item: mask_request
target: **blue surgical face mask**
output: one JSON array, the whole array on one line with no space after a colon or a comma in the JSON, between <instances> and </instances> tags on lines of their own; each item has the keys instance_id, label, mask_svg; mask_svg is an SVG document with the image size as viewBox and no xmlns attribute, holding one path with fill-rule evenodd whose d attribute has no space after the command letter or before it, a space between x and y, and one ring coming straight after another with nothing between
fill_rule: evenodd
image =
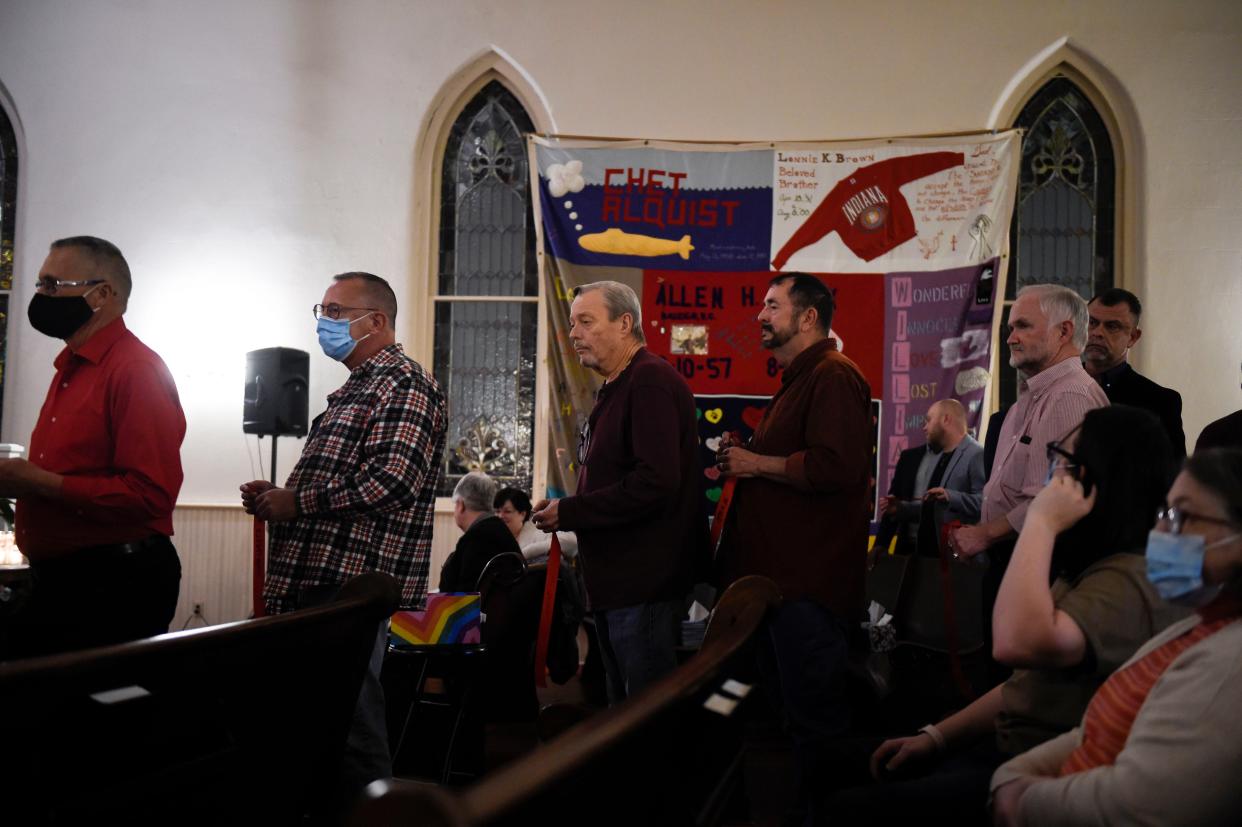
<instances>
[{"instance_id":1,"label":"blue surgical face mask","mask_svg":"<svg viewBox=\"0 0 1242 827\"><path fill-rule=\"evenodd\" d=\"M1168 602L1189 606L1203 606L1212 601L1219 593L1223 584L1205 584L1202 577L1205 553L1207 549L1233 540L1242 535L1226 537L1207 545L1203 537L1191 534L1175 534L1153 529L1149 534L1146 550L1147 576L1161 597Z\"/></svg>"},{"instance_id":2,"label":"blue surgical face mask","mask_svg":"<svg viewBox=\"0 0 1242 827\"><path fill-rule=\"evenodd\" d=\"M338 361L343 361L351 354L358 342L370 335L365 336L357 340L353 339L350 333L350 326L355 322L364 319L373 313L368 313L354 320L340 319L334 319L324 316L319 319L317 325L317 332L320 345L326 356Z\"/></svg>"}]
</instances>

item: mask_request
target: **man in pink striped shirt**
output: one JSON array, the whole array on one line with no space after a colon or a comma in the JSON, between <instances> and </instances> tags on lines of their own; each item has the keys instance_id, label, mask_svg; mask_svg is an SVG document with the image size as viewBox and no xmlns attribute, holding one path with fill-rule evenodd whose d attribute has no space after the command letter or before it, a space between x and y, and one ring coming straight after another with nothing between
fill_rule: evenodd
<instances>
[{"instance_id":1,"label":"man in pink striped shirt","mask_svg":"<svg viewBox=\"0 0 1242 827\"><path fill-rule=\"evenodd\" d=\"M970 559L986 551L989 564L982 583L981 624L988 655L991 651L991 626L993 609L1003 576L1030 503L1045 484L1049 465L1047 443L1063 440L1080 425L1087 411L1110 404L1101 386L1084 370L1080 356L1088 335L1088 304L1073 289L1052 285L1032 285L1021 289L1010 311L1009 330L1010 365L1024 374L1018 399L1004 418L990 477L984 487L980 524L959 528L948 540L955 557Z\"/></svg>"},{"instance_id":2,"label":"man in pink striped shirt","mask_svg":"<svg viewBox=\"0 0 1242 827\"><path fill-rule=\"evenodd\" d=\"M1109 405L1106 394L1082 367L1081 352L1086 340L1088 315L1085 301L1071 289L1053 285L1032 285L1022 289L1011 309L1009 323L1010 364L1024 374L1018 400L1009 411L1002 426L993 469L984 491L980 525L959 528L951 539L951 548L959 557L970 558L1000 544L1012 544L1021 529L1029 503L1045 483L1048 467L1046 444L1063 439L1079 426L1088 410Z\"/></svg>"}]
</instances>

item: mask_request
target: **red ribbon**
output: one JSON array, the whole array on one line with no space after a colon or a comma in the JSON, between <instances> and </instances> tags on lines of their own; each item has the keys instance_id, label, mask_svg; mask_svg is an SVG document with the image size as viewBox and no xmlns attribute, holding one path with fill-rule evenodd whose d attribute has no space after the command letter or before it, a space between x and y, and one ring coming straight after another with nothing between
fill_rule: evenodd
<instances>
[{"instance_id":1,"label":"red ribbon","mask_svg":"<svg viewBox=\"0 0 1242 827\"><path fill-rule=\"evenodd\" d=\"M253 526L253 561L252 584L253 616L257 618L265 616L265 608L262 596L265 579L266 547L265 532L265 522L256 515Z\"/></svg>"},{"instance_id":2,"label":"red ribbon","mask_svg":"<svg viewBox=\"0 0 1242 827\"><path fill-rule=\"evenodd\" d=\"M541 612L536 643L535 664L535 684L541 688L547 688L547 654L560 565L561 549L557 533L552 532L546 572Z\"/></svg>"},{"instance_id":3,"label":"red ribbon","mask_svg":"<svg viewBox=\"0 0 1242 827\"><path fill-rule=\"evenodd\" d=\"M718 549L719 543L731 505L738 478L731 476L724 481L721 491L721 495L717 504L710 531L711 547L714 554Z\"/></svg>"}]
</instances>

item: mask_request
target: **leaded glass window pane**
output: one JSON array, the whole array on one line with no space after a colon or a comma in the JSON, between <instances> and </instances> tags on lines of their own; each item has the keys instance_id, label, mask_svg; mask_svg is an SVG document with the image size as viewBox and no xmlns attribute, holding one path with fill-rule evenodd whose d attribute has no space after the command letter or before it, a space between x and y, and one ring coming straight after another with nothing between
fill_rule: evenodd
<instances>
[{"instance_id":1,"label":"leaded glass window pane","mask_svg":"<svg viewBox=\"0 0 1242 827\"><path fill-rule=\"evenodd\" d=\"M525 134L534 128L518 101L499 82L491 82L468 104L453 125L442 161L440 247L435 329L435 372L448 398L449 432L444 460L444 495L449 494L462 475L473 470L483 470L502 484L531 490L533 466L537 303L522 299L539 295Z\"/></svg>"},{"instance_id":2,"label":"leaded glass window pane","mask_svg":"<svg viewBox=\"0 0 1242 827\"><path fill-rule=\"evenodd\" d=\"M1041 88L1024 107L1015 125L1026 129L1023 140L1018 199L1010 234L1011 274L1007 286L1005 322L1018 289L1031 284L1050 283L1071 287L1086 299L1114 284L1115 184L1114 150L1103 120L1082 91L1068 77L1056 77ZM1019 376L1008 365L1007 329L1001 328L1001 404L1009 404L1016 399Z\"/></svg>"},{"instance_id":3,"label":"leaded glass window pane","mask_svg":"<svg viewBox=\"0 0 1242 827\"><path fill-rule=\"evenodd\" d=\"M537 296L538 288L529 189L529 173L523 134L534 130L528 117L514 97L497 82L492 82L467 106L451 130L443 163L439 295Z\"/></svg>"},{"instance_id":4,"label":"leaded glass window pane","mask_svg":"<svg viewBox=\"0 0 1242 827\"><path fill-rule=\"evenodd\" d=\"M7 339L8 317L13 274L18 164L16 137L7 114L0 107L0 407L2 407L3 392L7 376Z\"/></svg>"},{"instance_id":5,"label":"leaded glass window pane","mask_svg":"<svg viewBox=\"0 0 1242 827\"><path fill-rule=\"evenodd\" d=\"M436 377L447 395L449 424L445 461L445 494L449 493L463 474L475 470L486 472L500 483L530 490L532 471L537 305L529 302L439 302L436 307Z\"/></svg>"},{"instance_id":6,"label":"leaded glass window pane","mask_svg":"<svg viewBox=\"0 0 1242 827\"><path fill-rule=\"evenodd\" d=\"M13 258L16 210L18 157L15 134L6 113L0 107L0 291L12 290Z\"/></svg>"}]
</instances>

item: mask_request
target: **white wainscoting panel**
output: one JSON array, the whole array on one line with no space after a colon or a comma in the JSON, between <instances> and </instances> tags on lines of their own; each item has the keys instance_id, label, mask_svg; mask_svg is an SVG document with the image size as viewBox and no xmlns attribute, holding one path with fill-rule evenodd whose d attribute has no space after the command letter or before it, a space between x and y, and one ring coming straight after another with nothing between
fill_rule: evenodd
<instances>
[{"instance_id":1,"label":"white wainscoting panel","mask_svg":"<svg viewBox=\"0 0 1242 827\"><path fill-rule=\"evenodd\" d=\"M199 625L193 614L195 605L201 606L203 619L210 625L245 619L252 614L251 586L252 570L252 519L238 506L181 504L174 511L174 542L182 562L182 577L180 597L172 629L179 630L188 622ZM432 556L429 574L429 587L435 588L439 580L439 572L461 533L454 524L451 511L438 510L434 518Z\"/></svg>"}]
</instances>

